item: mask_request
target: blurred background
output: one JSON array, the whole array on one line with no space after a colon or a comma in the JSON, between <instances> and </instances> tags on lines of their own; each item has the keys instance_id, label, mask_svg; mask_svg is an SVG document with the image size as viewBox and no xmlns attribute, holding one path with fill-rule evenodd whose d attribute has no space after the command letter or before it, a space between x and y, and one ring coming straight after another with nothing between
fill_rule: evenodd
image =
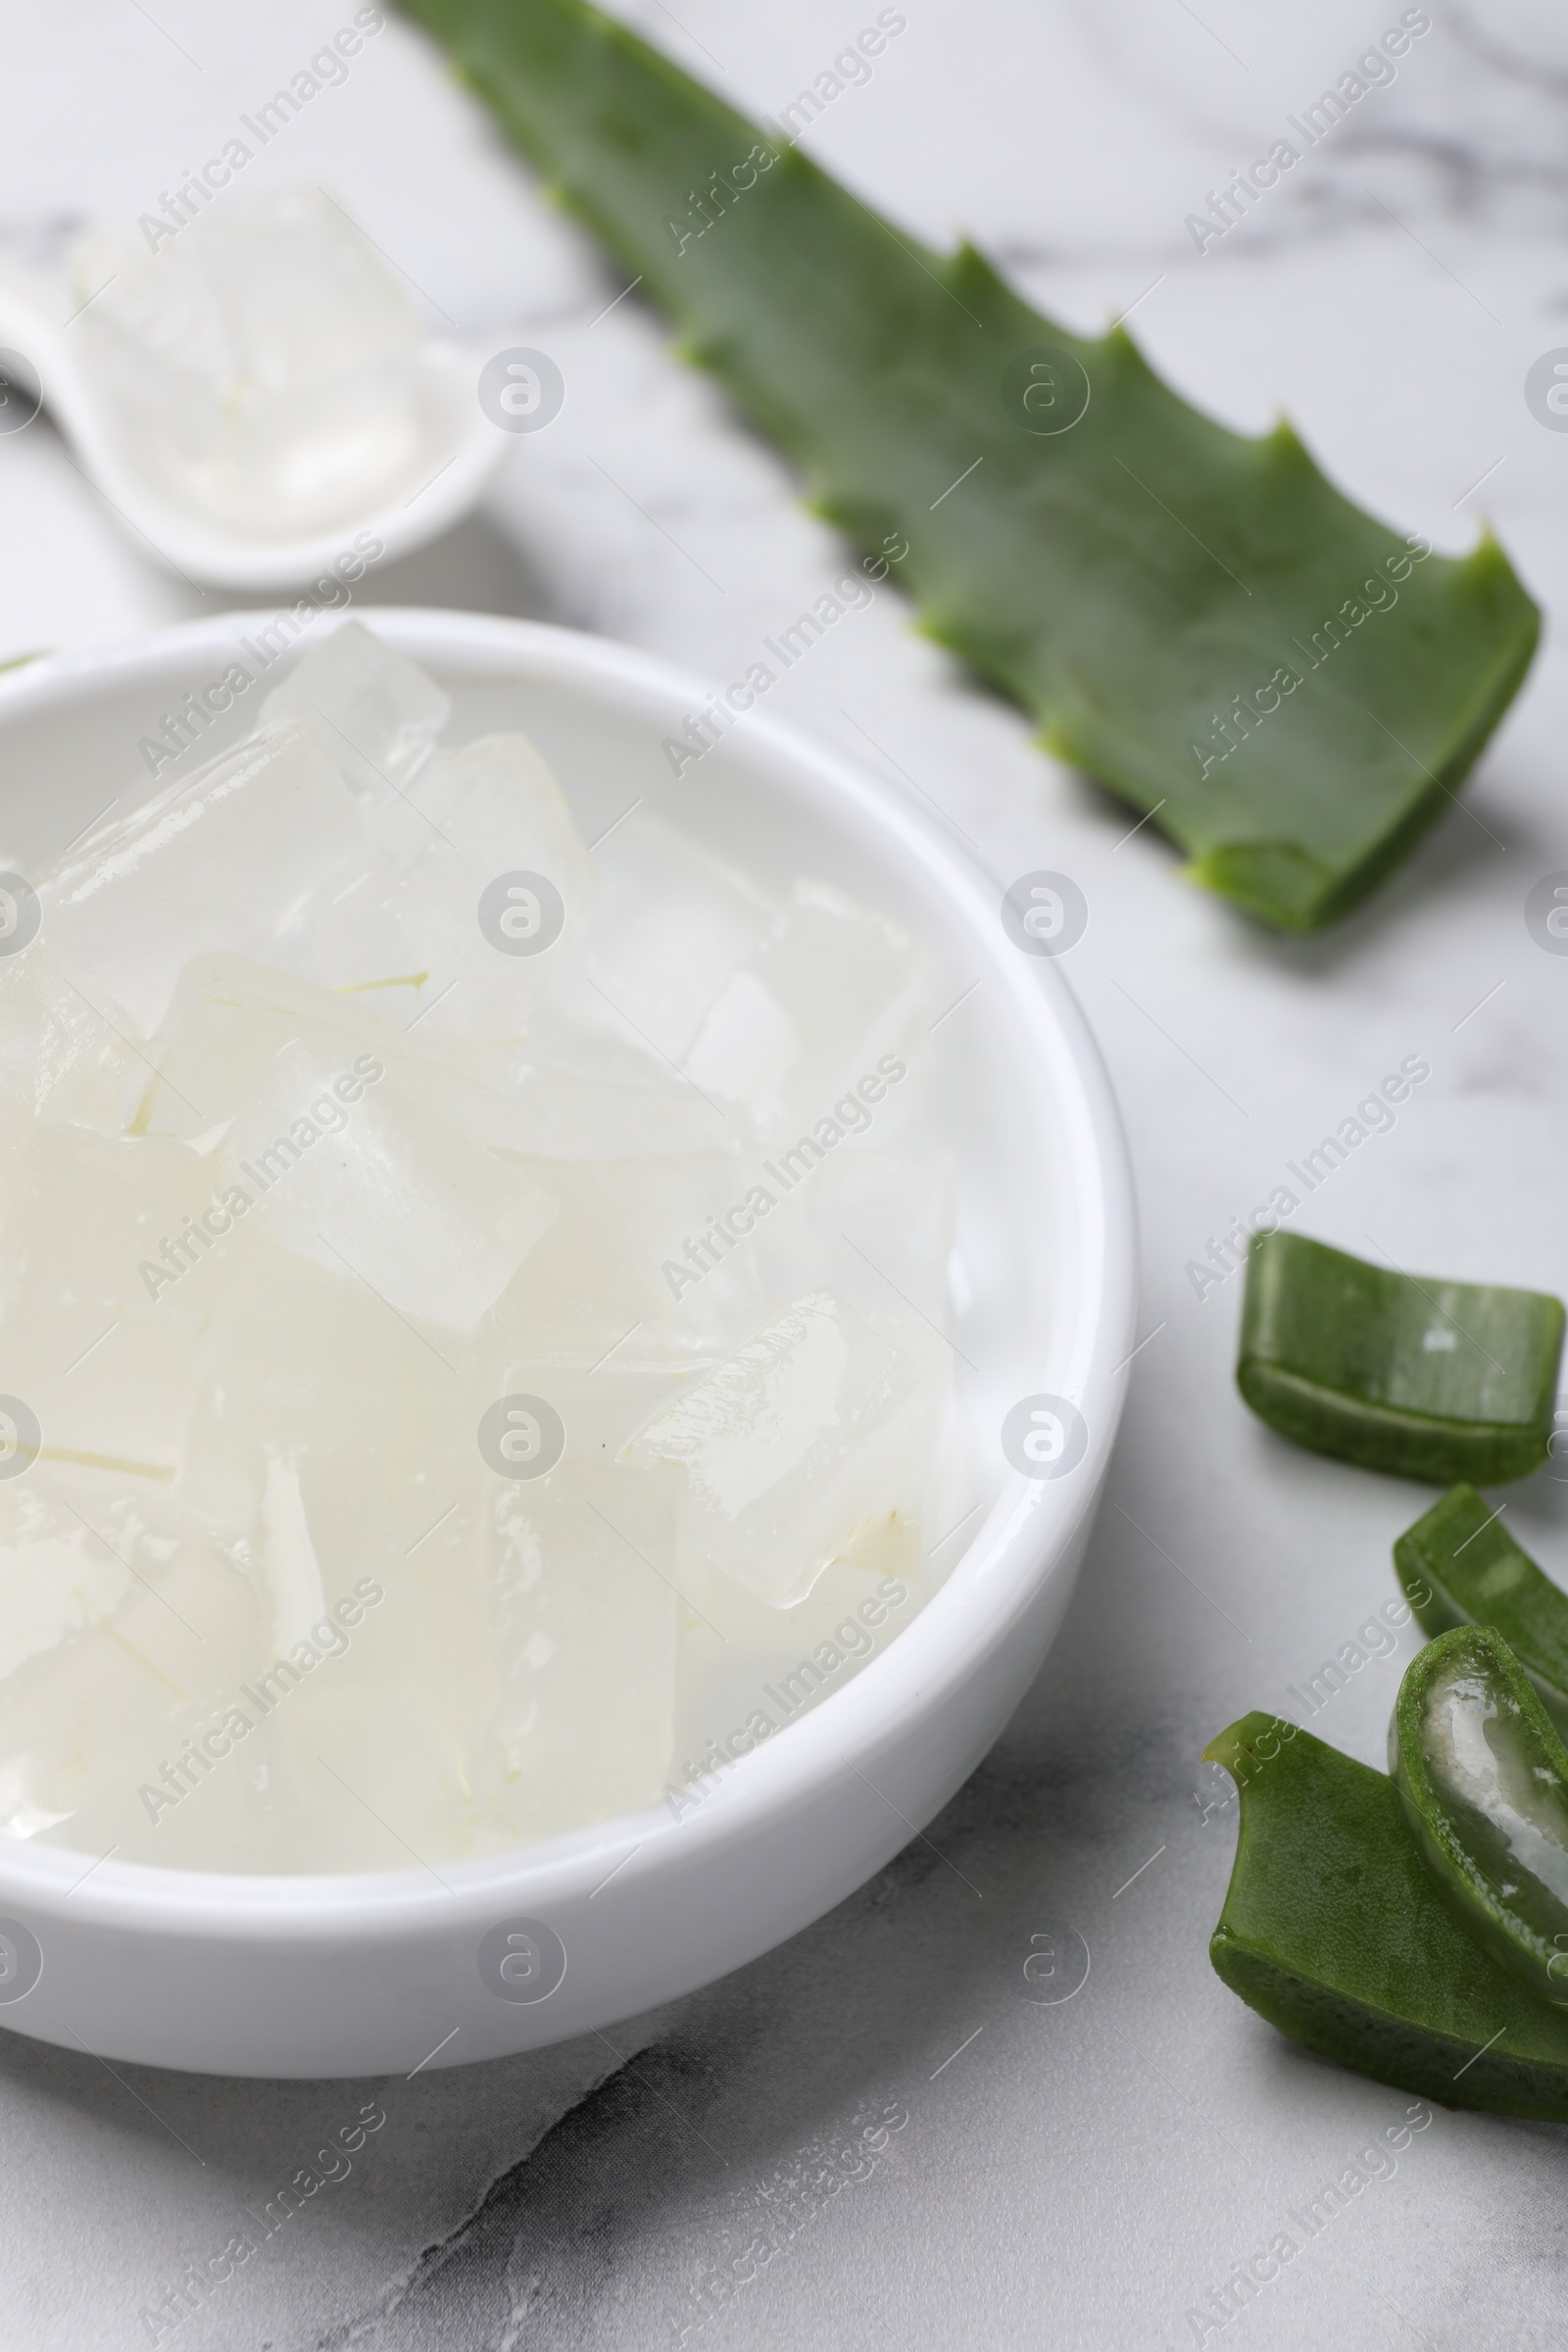
<instances>
[{"instance_id":1,"label":"blurred background","mask_svg":"<svg viewBox=\"0 0 1568 2352\"><path fill-rule=\"evenodd\" d=\"M1525 399L1531 366L1568 339L1568 31L1544 0L1404 12L1394 0L905 3L906 26L803 134L802 146L899 224L939 247L968 233L1037 305L1086 334L1123 317L1154 367L1200 408L1249 432L1286 411L1337 484L1390 522L1460 553L1489 518L1547 615L1544 653L1465 798L1374 902L1322 940L1267 937L1179 881L1168 845L1030 745L1026 720L968 683L885 594L783 680L772 706L947 813L1004 885L1043 864L1075 877L1092 916L1067 965L1119 1086L1141 1187L1146 1294L1132 1399L1099 1530L1065 1633L1007 1735L946 1814L872 1885L789 1946L667 2013L538 2057L382 2084L221 2083L117 2068L1 2034L0 2333L16 2346L657 2347L1234 2346L1544 2344L1559 2341L1568 2146L1555 2129L1438 2112L1397 2163L1250 2300L1223 2283L1409 2102L1290 2049L1216 1984L1204 1953L1229 1868L1236 1811L1200 1749L1245 1707L1279 1708L1394 1595L1389 1543L1423 1505L1415 1490L1289 1451L1247 1416L1230 1386L1238 1285L1196 1293L1186 1267L1402 1057L1423 1055L1433 1077L1314 1201L1302 1230L1454 1274L1566 1292L1563 959L1540 952L1522 920L1528 888L1568 858L1561 750L1568 711L1554 621L1568 584L1568 432ZM721 680L831 579L843 551L602 254L557 212L426 40L388 12L361 51L248 166L246 187L324 186L377 244L434 334L549 354L566 393L549 428L516 437L478 512L422 552L369 569L353 605L442 605L537 617L629 641ZM132 223L354 19L352 0L65 0L45 13L10 3L0 102L0 249L47 261L75 230ZM143 557L43 418L0 440L0 658L113 639L227 607ZM869 0L794 0L790 8L650 0L619 13L737 107L777 116L877 15ZM1400 61L1240 224L1206 238L1188 222L1388 27L1431 15ZM373 2094L387 2118L356 2164L203 2304L180 2307L176 2286ZM1356 1669L1315 1731L1375 1763L1409 1633ZM1515 1492L1512 1531L1564 1576L1568 1502L1553 1468ZM1047 1928L1077 1940L1090 1966L1069 2002L1028 1998L1015 1950ZM835 2146L878 2116L887 2144L856 2180L834 2168Z\"/></svg>"}]
</instances>

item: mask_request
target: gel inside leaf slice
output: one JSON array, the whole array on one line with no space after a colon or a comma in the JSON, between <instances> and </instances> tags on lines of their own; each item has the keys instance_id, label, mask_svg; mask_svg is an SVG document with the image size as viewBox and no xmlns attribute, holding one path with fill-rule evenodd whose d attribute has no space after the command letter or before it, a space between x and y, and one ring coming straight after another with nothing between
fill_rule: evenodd
<instances>
[{"instance_id":1,"label":"gel inside leaf slice","mask_svg":"<svg viewBox=\"0 0 1568 2352\"><path fill-rule=\"evenodd\" d=\"M1485 1627L1461 1627L1441 1637L1417 1655L1402 1680L1390 1728L1390 1764L1414 1840L1437 1886L1464 1924L1505 1968L1541 1999L1568 2008L1568 1754L1524 1672L1499 1635Z\"/></svg>"},{"instance_id":2,"label":"gel inside leaf slice","mask_svg":"<svg viewBox=\"0 0 1568 2352\"><path fill-rule=\"evenodd\" d=\"M1309 932L1340 916L1374 887L1448 802L1524 676L1539 633L1538 612L1490 535L1463 561L1445 560L1356 508L1329 484L1289 426L1250 439L1206 419L1155 378L1125 332L1084 341L1028 307L969 246L945 255L917 246L774 134L764 134L637 37L579 0L407 0L550 182L677 325L687 354L712 371L804 470L818 511L868 549L902 532L909 548L898 575L917 596L925 630L1041 719L1047 746L1150 813L1187 854L1197 879L1273 925Z\"/></svg>"},{"instance_id":3,"label":"gel inside leaf slice","mask_svg":"<svg viewBox=\"0 0 1568 2352\"><path fill-rule=\"evenodd\" d=\"M1422 1863L1394 1782L1298 1730L1287 1742L1273 1717L1252 1713L1226 1729L1203 1752L1232 1772L1241 1788L1241 1826L1231 1882L1210 1946L1211 1964L1228 1986L1283 2034L1360 2073L1445 2104L1568 2122L1568 2016L1535 1997L1467 1932Z\"/></svg>"},{"instance_id":4,"label":"gel inside leaf slice","mask_svg":"<svg viewBox=\"0 0 1568 2352\"><path fill-rule=\"evenodd\" d=\"M1413 1276L1374 1265L1300 1236L1275 1233L1255 1237L1250 1251L1237 1378L1245 1401L1270 1426L1301 1446L1372 1469L1436 1483L1510 1480L1526 1476L1546 1458L1564 1330L1563 1305L1544 1294Z\"/></svg>"},{"instance_id":5,"label":"gel inside leaf slice","mask_svg":"<svg viewBox=\"0 0 1568 2352\"><path fill-rule=\"evenodd\" d=\"M1509 1534L1499 1513L1469 1484L1457 1485L1395 1542L1394 1558L1400 1585L1422 1629L1432 1638L1468 1623L1490 1626L1499 1633L1534 1684L1547 1711L1562 1731L1568 1731L1568 1598Z\"/></svg>"}]
</instances>

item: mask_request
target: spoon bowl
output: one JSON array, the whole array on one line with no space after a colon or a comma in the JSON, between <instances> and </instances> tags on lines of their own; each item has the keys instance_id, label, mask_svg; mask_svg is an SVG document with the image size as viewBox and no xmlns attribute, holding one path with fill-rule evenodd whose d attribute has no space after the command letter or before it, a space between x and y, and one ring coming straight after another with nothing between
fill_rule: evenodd
<instances>
[{"instance_id":1,"label":"spoon bowl","mask_svg":"<svg viewBox=\"0 0 1568 2352\"><path fill-rule=\"evenodd\" d=\"M88 305L70 313L63 284L8 257L0 266L0 387L10 397L0 409L0 429L20 430L44 406L76 455L75 460L142 552L190 582L260 594L300 586L332 569L351 550L365 556L367 538L379 541L376 560L397 558L435 538L473 507L507 450L507 436L481 410L476 385L488 355L454 341L430 337L416 354L413 393L422 440L422 459L388 491L368 498L362 511L338 514L330 524L286 535L256 535L207 515L138 465L107 412L107 399L73 329ZM419 485L408 495L410 475Z\"/></svg>"}]
</instances>

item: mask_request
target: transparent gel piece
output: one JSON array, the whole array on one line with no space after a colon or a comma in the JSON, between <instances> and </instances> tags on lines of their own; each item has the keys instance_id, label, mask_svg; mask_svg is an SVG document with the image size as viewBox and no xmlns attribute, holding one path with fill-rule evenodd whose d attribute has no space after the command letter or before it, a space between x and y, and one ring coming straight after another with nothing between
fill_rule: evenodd
<instances>
[{"instance_id":1,"label":"transparent gel piece","mask_svg":"<svg viewBox=\"0 0 1568 2352\"><path fill-rule=\"evenodd\" d=\"M276 1055L222 1141L224 1181L249 1197L253 1213L283 1247L342 1281L361 1281L394 1312L462 1332L470 1329L494 1302L556 1214L556 1200L524 1173L431 1110L371 1054L359 1054L348 1068L318 1042L299 1037Z\"/></svg>"},{"instance_id":2,"label":"transparent gel piece","mask_svg":"<svg viewBox=\"0 0 1568 2352\"><path fill-rule=\"evenodd\" d=\"M1390 1734L1391 1765L1423 1859L1471 1930L1502 1964L1546 2001L1568 2007L1568 1754L1526 1676L1499 1634L1473 1625L1446 1634L1419 1654L1402 1684Z\"/></svg>"},{"instance_id":3,"label":"transparent gel piece","mask_svg":"<svg viewBox=\"0 0 1568 2352\"><path fill-rule=\"evenodd\" d=\"M601 897L584 940L578 968L564 979L560 1002L587 1026L610 1032L632 1054L679 1069L736 973L767 937L778 916L775 902L689 840L654 820L634 817L615 829L597 854Z\"/></svg>"},{"instance_id":4,"label":"transparent gel piece","mask_svg":"<svg viewBox=\"0 0 1568 2352\"><path fill-rule=\"evenodd\" d=\"M858 1104L866 1124L826 1154L787 1171L774 1159L776 1205L754 1229L751 1246L762 1284L772 1298L796 1296L817 1283L862 1311L901 1314L909 1304L939 1330L947 1328L951 1313L949 1275L955 1242L956 1165L949 1153L893 1154L875 1150L874 1106Z\"/></svg>"},{"instance_id":5,"label":"transparent gel piece","mask_svg":"<svg viewBox=\"0 0 1568 2352\"><path fill-rule=\"evenodd\" d=\"M866 1103L857 1090L861 1080L885 1102L908 1074L899 1047L908 1050L924 1001L924 956L903 929L820 882L796 883L781 918L712 1001L687 1050L685 1066L696 1083L743 1109L759 1128L771 1135L812 1134L819 1119L853 1130Z\"/></svg>"},{"instance_id":6,"label":"transparent gel piece","mask_svg":"<svg viewBox=\"0 0 1568 2352\"><path fill-rule=\"evenodd\" d=\"M384 793L367 810L377 850L356 888L342 895L322 932L314 971L339 988L373 989L400 982L414 992L408 1016L430 1038L449 1037L485 1045L515 1046L560 970L569 962L598 878L553 773L525 736L504 733L434 755L405 794Z\"/></svg>"},{"instance_id":7,"label":"transparent gel piece","mask_svg":"<svg viewBox=\"0 0 1568 2352\"><path fill-rule=\"evenodd\" d=\"M112 1617L135 1581L125 1553L134 1552L136 1515L122 1490L105 1498L101 1534L65 1497L77 1488L47 1468L42 1477L11 1481L0 1492L0 1685L8 1684L29 1660L50 1653Z\"/></svg>"},{"instance_id":8,"label":"transparent gel piece","mask_svg":"<svg viewBox=\"0 0 1568 2352\"><path fill-rule=\"evenodd\" d=\"M777 1309L760 1332L640 1432L624 1452L631 1462L670 1461L687 1473L681 1522L682 1545L762 1600L782 1609L804 1598L832 1560L852 1554L900 1517L919 1520L949 1381L947 1345L923 1327L861 1314L827 1293L817 1291Z\"/></svg>"},{"instance_id":9,"label":"transparent gel piece","mask_svg":"<svg viewBox=\"0 0 1568 2352\"><path fill-rule=\"evenodd\" d=\"M133 1488L118 1474L41 1460L25 1478L0 1488L0 1598L10 1632L0 1650L0 1832L100 1854L114 1848L129 1860L221 1868L246 1840L232 1838L256 1795L242 1772L203 1807L194 1798L213 1763L177 1763L191 1741L220 1722L256 1646L256 1610L245 1579L220 1552L188 1530L172 1489ZM225 1820L224 1793L235 1810Z\"/></svg>"},{"instance_id":10,"label":"transparent gel piece","mask_svg":"<svg viewBox=\"0 0 1568 2352\"><path fill-rule=\"evenodd\" d=\"M174 1137L200 1145L220 1137L259 1086L280 1051L307 1036L320 1056L344 1071L380 1043L380 1026L365 1016L359 1004L274 967L245 957L210 955L193 958L182 968L167 1012L150 1045L151 1072L138 1107L137 1131L152 1138Z\"/></svg>"},{"instance_id":11,"label":"transparent gel piece","mask_svg":"<svg viewBox=\"0 0 1568 2352\"><path fill-rule=\"evenodd\" d=\"M219 1169L184 1143L103 1136L64 1124L37 1130L8 1238L6 1263L0 1278L0 1357L7 1393L21 1399L39 1420L46 1456L114 1470L132 1487L172 1482L183 1462L185 1430L196 1379L196 1339L221 1285L216 1265L228 1222Z\"/></svg>"},{"instance_id":12,"label":"transparent gel piece","mask_svg":"<svg viewBox=\"0 0 1568 2352\"><path fill-rule=\"evenodd\" d=\"M123 1005L145 1035L159 1027L183 965L193 955L223 952L312 972L330 928L334 904L366 872L371 851L360 810L313 731L290 722L268 729L161 793L125 819L110 818L92 831L38 883L45 938L82 971L88 982Z\"/></svg>"},{"instance_id":13,"label":"transparent gel piece","mask_svg":"<svg viewBox=\"0 0 1568 2352\"><path fill-rule=\"evenodd\" d=\"M761 1321L766 1298L746 1246L688 1248L737 1192L742 1175L736 1160L712 1153L695 1156L576 1163L525 1158L518 1167L561 1202L556 1220L497 1302L497 1325L508 1348L530 1357L574 1366L710 1368Z\"/></svg>"},{"instance_id":14,"label":"transparent gel piece","mask_svg":"<svg viewBox=\"0 0 1568 2352\"><path fill-rule=\"evenodd\" d=\"M481 1824L514 1838L546 1834L657 1802L668 1774L673 1737L679 1602L676 1588L678 1479L662 1464L633 1469L615 1458L638 1420L676 1386L669 1376L611 1366L596 1375L513 1357L505 1373L506 1393L544 1396L559 1413L565 1432L565 1452L547 1476L530 1480L488 1476L491 1637L498 1686L496 1709L474 1740L471 1765Z\"/></svg>"},{"instance_id":15,"label":"transparent gel piece","mask_svg":"<svg viewBox=\"0 0 1568 2352\"><path fill-rule=\"evenodd\" d=\"M482 1051L480 1064L503 1100L502 1119L492 1139L520 1152L579 1161L720 1152L738 1141L738 1130L725 1105L703 1092L675 1066L639 1045L548 1000L531 1013L523 1040Z\"/></svg>"},{"instance_id":16,"label":"transparent gel piece","mask_svg":"<svg viewBox=\"0 0 1568 2352\"><path fill-rule=\"evenodd\" d=\"M0 959L0 1098L6 1108L4 1146L15 1146L24 1130L39 1119L65 1120L114 1136L128 1128L153 1072L145 1044L127 1011L91 985L46 938L38 937L18 954Z\"/></svg>"},{"instance_id":17,"label":"transparent gel piece","mask_svg":"<svg viewBox=\"0 0 1568 2352\"><path fill-rule=\"evenodd\" d=\"M590 1509L580 1478L557 1472L553 1491L498 1489L493 1505L493 1637L500 1692L494 1715L477 1744L473 1764L480 1822L504 1833L508 1841L552 1834L657 1802L666 1777L672 1740L676 1604L672 1594ZM673 1548L674 1503L668 1496L669 1546Z\"/></svg>"},{"instance_id":18,"label":"transparent gel piece","mask_svg":"<svg viewBox=\"0 0 1568 2352\"><path fill-rule=\"evenodd\" d=\"M680 1558L681 1627L677 1663L675 1770L671 1781L684 1791L673 1806L681 1817L747 1752L848 1685L917 1612L924 1600L921 1519L896 1509L862 1528L850 1546L823 1571L804 1599L787 1608L775 1608L689 1550Z\"/></svg>"},{"instance_id":19,"label":"transparent gel piece","mask_svg":"<svg viewBox=\"0 0 1568 2352\"><path fill-rule=\"evenodd\" d=\"M248 1580L258 1623L240 1700L266 1728L292 1817L296 1868L403 1868L410 1856L473 1851L466 1745L472 1726L492 1711L495 1690L486 1593L484 1467L476 1440L477 1413L492 1385L472 1348L444 1338L440 1353L364 1285L348 1285L280 1250L265 1230L249 1228L234 1254L233 1281L203 1343L203 1371L181 1501Z\"/></svg>"},{"instance_id":20,"label":"transparent gel piece","mask_svg":"<svg viewBox=\"0 0 1568 2352\"><path fill-rule=\"evenodd\" d=\"M220 1138L258 1089L278 1054L294 1043L308 1046L316 1063L331 1070L333 1081L351 1075L358 1060L379 1061L405 1091L477 1142L489 1142L504 1123L502 1099L462 1050L429 1051L417 1026L388 1015L394 998L387 994L331 991L291 973L239 957L210 955L192 959L182 971L165 1019L150 1043L135 1131L206 1144Z\"/></svg>"},{"instance_id":21,"label":"transparent gel piece","mask_svg":"<svg viewBox=\"0 0 1568 2352\"><path fill-rule=\"evenodd\" d=\"M564 975L557 1003L588 1025L606 1028L629 1051L675 1069L738 1134L753 1130L777 1138L816 1137L809 1150L821 1155L818 1122L848 1133L861 1116L860 1083L880 1102L907 1077L906 1049L924 1005L924 955L902 929L820 882L798 882L782 906L657 821L631 821L603 845L601 899L575 967ZM834 1121L834 1109L848 1096L845 1118Z\"/></svg>"},{"instance_id":22,"label":"transparent gel piece","mask_svg":"<svg viewBox=\"0 0 1568 2352\"><path fill-rule=\"evenodd\" d=\"M411 787L425 764L451 713L451 697L418 665L385 646L358 621L345 621L322 643L310 649L263 703L264 720L295 719L312 724L348 784L376 808L386 808Z\"/></svg>"}]
</instances>

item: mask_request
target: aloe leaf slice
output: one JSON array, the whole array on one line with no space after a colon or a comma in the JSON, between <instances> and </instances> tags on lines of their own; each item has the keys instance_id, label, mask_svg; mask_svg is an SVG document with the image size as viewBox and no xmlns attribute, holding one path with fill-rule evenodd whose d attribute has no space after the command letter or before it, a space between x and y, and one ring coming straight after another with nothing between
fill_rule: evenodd
<instances>
[{"instance_id":1,"label":"aloe leaf slice","mask_svg":"<svg viewBox=\"0 0 1568 2352\"><path fill-rule=\"evenodd\" d=\"M1434 1638L1462 1625L1491 1626L1504 1639L1561 1732L1568 1732L1568 1594L1553 1583L1505 1529L1500 1516L1471 1485L1458 1484L1396 1541L1393 1556L1400 1585L1423 1631Z\"/></svg>"},{"instance_id":2,"label":"aloe leaf slice","mask_svg":"<svg viewBox=\"0 0 1568 2352\"><path fill-rule=\"evenodd\" d=\"M940 255L885 221L772 131L762 132L625 28L577 0L406 0L551 184L677 325L687 355L712 371L803 469L818 510L867 550L906 540L899 576L916 592L925 630L1041 720L1047 746L1149 813L1187 854L1196 879L1277 927L1309 932L1337 918L1374 887L1446 805L1525 675L1540 630L1536 608L1489 534L1464 561L1444 560L1351 505L1323 477L1290 425L1248 439L1202 416L1155 378L1124 331L1086 341L1030 309L970 247Z\"/></svg>"},{"instance_id":3,"label":"aloe leaf slice","mask_svg":"<svg viewBox=\"0 0 1568 2352\"><path fill-rule=\"evenodd\" d=\"M1250 1250L1237 1377L1242 1396L1258 1416L1297 1445L1379 1471L1445 1484L1457 1480L1502 1482L1526 1476L1546 1458L1564 1332L1564 1308L1555 1298L1522 1290L1463 1284L1378 1267L1303 1237L1278 1232L1256 1236Z\"/></svg>"},{"instance_id":4,"label":"aloe leaf slice","mask_svg":"<svg viewBox=\"0 0 1568 2352\"><path fill-rule=\"evenodd\" d=\"M1279 2031L1359 2073L1447 2105L1568 2122L1568 2016L1529 1993L1464 1928L1429 1875L1409 1833L1395 1783L1299 1731L1253 1713L1229 1726L1203 1752L1231 1772L1241 1788L1241 1822L1234 1869L1209 1954L1221 1981Z\"/></svg>"},{"instance_id":5,"label":"aloe leaf slice","mask_svg":"<svg viewBox=\"0 0 1568 2352\"><path fill-rule=\"evenodd\" d=\"M1418 1653L1401 1682L1390 1727L1390 1765L1418 1849L1438 1887L1472 1934L1537 1997L1568 2009L1568 1753L1508 1644L1491 1628L1470 1626L1446 1633Z\"/></svg>"}]
</instances>

